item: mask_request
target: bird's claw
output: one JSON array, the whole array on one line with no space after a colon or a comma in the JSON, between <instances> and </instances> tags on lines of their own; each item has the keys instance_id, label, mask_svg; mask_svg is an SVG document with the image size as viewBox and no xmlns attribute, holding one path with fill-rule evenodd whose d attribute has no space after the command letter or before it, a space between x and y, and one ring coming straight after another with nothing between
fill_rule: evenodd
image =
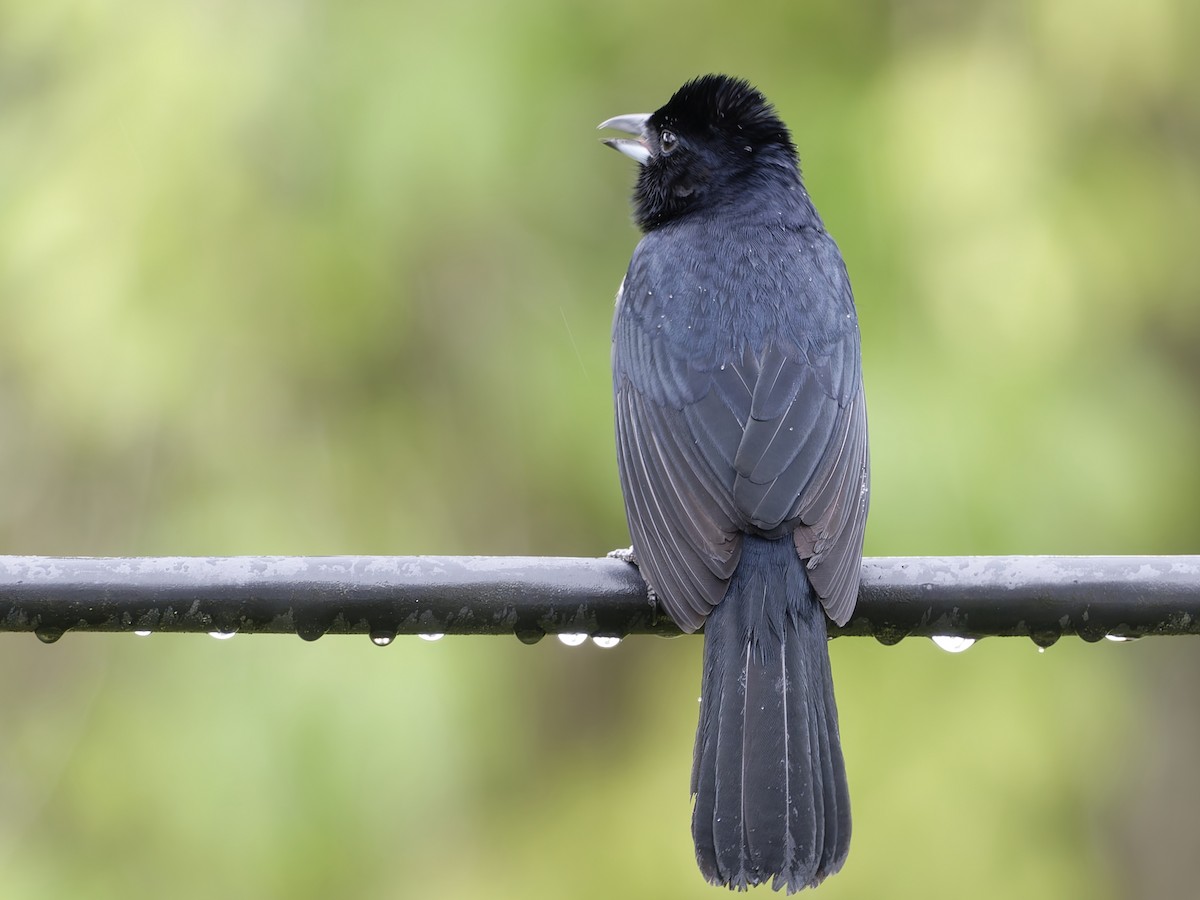
<instances>
[{"instance_id":1,"label":"bird's claw","mask_svg":"<svg viewBox=\"0 0 1200 900\"><path fill-rule=\"evenodd\" d=\"M633 547L625 548L615 549L607 553L605 557L619 560L638 567L638 564Z\"/></svg>"},{"instance_id":2,"label":"bird's claw","mask_svg":"<svg viewBox=\"0 0 1200 900\"><path fill-rule=\"evenodd\" d=\"M633 547L612 550L605 555L608 558L616 559L634 566L640 569ZM657 607L659 604L658 597L653 589L647 582L646 587L649 601Z\"/></svg>"}]
</instances>

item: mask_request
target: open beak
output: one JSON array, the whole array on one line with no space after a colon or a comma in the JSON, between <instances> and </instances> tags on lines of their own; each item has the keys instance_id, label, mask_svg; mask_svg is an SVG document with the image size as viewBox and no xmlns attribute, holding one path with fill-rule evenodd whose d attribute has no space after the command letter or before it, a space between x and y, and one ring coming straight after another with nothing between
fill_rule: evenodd
<instances>
[{"instance_id":1,"label":"open beak","mask_svg":"<svg viewBox=\"0 0 1200 900\"><path fill-rule=\"evenodd\" d=\"M652 114L626 114L609 119L599 125L598 129L612 129L635 135L638 139L634 140L617 138L604 139L603 143L633 159L641 165L645 165L651 157L651 152L644 140L645 127Z\"/></svg>"}]
</instances>

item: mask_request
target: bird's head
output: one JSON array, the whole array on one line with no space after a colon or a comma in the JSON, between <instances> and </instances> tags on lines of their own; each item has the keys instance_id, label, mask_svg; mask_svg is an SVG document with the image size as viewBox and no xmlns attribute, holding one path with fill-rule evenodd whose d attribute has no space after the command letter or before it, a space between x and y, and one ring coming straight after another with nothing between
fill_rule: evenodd
<instances>
[{"instance_id":1,"label":"bird's head","mask_svg":"<svg viewBox=\"0 0 1200 900\"><path fill-rule=\"evenodd\" d=\"M669 101L654 113L624 115L607 120L598 127L636 135L634 139L609 139L604 142L638 162L641 166L634 196L635 217L642 230L649 230L693 212L715 206L753 190L757 185L781 180L788 185L799 185L797 154L788 130L763 95L746 81L723 75L706 75L689 81L676 91Z\"/></svg>"}]
</instances>

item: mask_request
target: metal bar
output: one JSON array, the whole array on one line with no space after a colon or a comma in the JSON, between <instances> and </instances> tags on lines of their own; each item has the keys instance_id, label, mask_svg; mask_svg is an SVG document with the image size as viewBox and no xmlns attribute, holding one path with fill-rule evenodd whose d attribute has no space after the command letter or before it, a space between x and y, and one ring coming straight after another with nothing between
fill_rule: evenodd
<instances>
[{"instance_id":1,"label":"metal bar","mask_svg":"<svg viewBox=\"0 0 1200 900\"><path fill-rule=\"evenodd\" d=\"M399 634L512 634L529 643L550 632L622 637L631 634L679 634L678 630L652 600L635 567L615 559L486 557L252 557L73 558L0 556L0 631L31 632L50 643L67 631L134 632L291 633L311 641L325 634L369 634L380 644ZM830 625L830 636L872 636L889 645L907 636L1028 636L1045 647L1067 633L1092 641L1106 637L1200 634L1200 556L1167 557L951 557L873 558L864 560L859 601L854 617L842 628Z\"/></svg>"}]
</instances>

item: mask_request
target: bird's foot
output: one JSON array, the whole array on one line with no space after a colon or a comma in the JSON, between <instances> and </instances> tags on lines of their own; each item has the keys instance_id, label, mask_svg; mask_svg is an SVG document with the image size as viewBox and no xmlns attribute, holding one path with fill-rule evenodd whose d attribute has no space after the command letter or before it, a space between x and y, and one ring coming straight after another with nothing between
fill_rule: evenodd
<instances>
[{"instance_id":1,"label":"bird's foot","mask_svg":"<svg viewBox=\"0 0 1200 900\"><path fill-rule=\"evenodd\" d=\"M605 555L608 558L616 559L634 566L640 568L633 547L612 550ZM647 583L646 587L649 601L653 604L658 605L658 597L652 588Z\"/></svg>"},{"instance_id":2,"label":"bird's foot","mask_svg":"<svg viewBox=\"0 0 1200 900\"><path fill-rule=\"evenodd\" d=\"M638 565L635 553L633 547L614 549L606 554L607 558L617 559L635 566Z\"/></svg>"}]
</instances>

